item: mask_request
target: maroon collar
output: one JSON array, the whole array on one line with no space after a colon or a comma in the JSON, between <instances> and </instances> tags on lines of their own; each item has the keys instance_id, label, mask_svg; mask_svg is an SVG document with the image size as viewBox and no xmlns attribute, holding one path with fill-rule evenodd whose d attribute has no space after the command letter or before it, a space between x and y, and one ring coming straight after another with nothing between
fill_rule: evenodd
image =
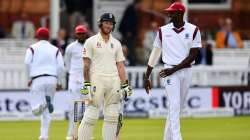
<instances>
[{"instance_id":1,"label":"maroon collar","mask_svg":"<svg viewBox=\"0 0 250 140\"><path fill-rule=\"evenodd\" d=\"M176 28L172 28L175 32L179 34L181 32L184 30L184 27L182 27L178 29Z\"/></svg>"}]
</instances>

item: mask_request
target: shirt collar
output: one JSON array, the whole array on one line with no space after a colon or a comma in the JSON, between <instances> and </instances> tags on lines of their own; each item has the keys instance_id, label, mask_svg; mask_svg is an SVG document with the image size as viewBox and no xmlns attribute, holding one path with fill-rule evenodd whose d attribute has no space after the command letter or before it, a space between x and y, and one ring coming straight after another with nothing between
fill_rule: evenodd
<instances>
[{"instance_id":1,"label":"shirt collar","mask_svg":"<svg viewBox=\"0 0 250 140\"><path fill-rule=\"evenodd\" d=\"M83 45L85 43L80 43L77 39L75 42L80 45Z\"/></svg>"},{"instance_id":2,"label":"shirt collar","mask_svg":"<svg viewBox=\"0 0 250 140\"><path fill-rule=\"evenodd\" d=\"M105 41L101 35L100 31L98 34L98 40L105 42ZM110 42L113 38L112 34L109 34L109 38L108 42Z\"/></svg>"},{"instance_id":3,"label":"shirt collar","mask_svg":"<svg viewBox=\"0 0 250 140\"><path fill-rule=\"evenodd\" d=\"M39 40L40 43L48 43L48 41L46 40Z\"/></svg>"},{"instance_id":4,"label":"shirt collar","mask_svg":"<svg viewBox=\"0 0 250 140\"><path fill-rule=\"evenodd\" d=\"M176 33L180 33L181 32L185 29L186 21L184 21L184 25L182 27L178 28L174 27L173 23L171 23L172 28Z\"/></svg>"}]
</instances>

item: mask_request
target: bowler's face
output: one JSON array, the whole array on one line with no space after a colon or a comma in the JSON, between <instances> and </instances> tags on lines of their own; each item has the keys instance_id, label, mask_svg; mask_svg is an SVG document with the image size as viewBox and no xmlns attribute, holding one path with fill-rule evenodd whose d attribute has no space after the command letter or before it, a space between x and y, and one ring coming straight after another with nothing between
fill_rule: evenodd
<instances>
[{"instance_id":1,"label":"bowler's face","mask_svg":"<svg viewBox=\"0 0 250 140\"><path fill-rule=\"evenodd\" d=\"M171 19L173 19L177 17L177 15L178 17L177 12L169 12L168 15Z\"/></svg>"},{"instance_id":2,"label":"bowler's face","mask_svg":"<svg viewBox=\"0 0 250 140\"><path fill-rule=\"evenodd\" d=\"M76 37L80 42L84 42L87 36L87 34L83 33L78 33L77 32Z\"/></svg>"},{"instance_id":3,"label":"bowler's face","mask_svg":"<svg viewBox=\"0 0 250 140\"><path fill-rule=\"evenodd\" d=\"M109 21L103 21L102 24L102 28L101 29L104 34L108 34L112 31L113 27L113 22Z\"/></svg>"},{"instance_id":4,"label":"bowler's face","mask_svg":"<svg viewBox=\"0 0 250 140\"><path fill-rule=\"evenodd\" d=\"M173 22L177 22L181 20L183 20L183 13L178 11L172 11L174 12L170 12L169 11L168 16L171 20Z\"/></svg>"}]
</instances>

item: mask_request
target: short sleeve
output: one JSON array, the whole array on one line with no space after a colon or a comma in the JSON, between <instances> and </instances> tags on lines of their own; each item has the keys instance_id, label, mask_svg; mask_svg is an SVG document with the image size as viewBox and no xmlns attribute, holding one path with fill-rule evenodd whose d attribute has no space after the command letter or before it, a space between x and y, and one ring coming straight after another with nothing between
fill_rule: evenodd
<instances>
[{"instance_id":1,"label":"short sleeve","mask_svg":"<svg viewBox=\"0 0 250 140\"><path fill-rule=\"evenodd\" d=\"M91 40L86 40L86 41L83 48L83 54L82 52L84 58L85 57L92 59L93 55L93 52Z\"/></svg>"},{"instance_id":2,"label":"short sleeve","mask_svg":"<svg viewBox=\"0 0 250 140\"><path fill-rule=\"evenodd\" d=\"M202 47L201 40L201 36L200 32L198 28L196 28L193 35L193 40L191 48L201 48Z\"/></svg>"},{"instance_id":3,"label":"short sleeve","mask_svg":"<svg viewBox=\"0 0 250 140\"><path fill-rule=\"evenodd\" d=\"M33 47L32 49L31 47L27 49L26 52L24 63L27 65L29 65L32 61L33 54L34 52Z\"/></svg>"},{"instance_id":4,"label":"short sleeve","mask_svg":"<svg viewBox=\"0 0 250 140\"><path fill-rule=\"evenodd\" d=\"M153 44L153 47L160 48L162 47L161 35L162 33L160 28L159 31L158 31Z\"/></svg>"},{"instance_id":5,"label":"short sleeve","mask_svg":"<svg viewBox=\"0 0 250 140\"><path fill-rule=\"evenodd\" d=\"M125 58L123 53L121 44L119 42L118 44L118 48L116 56L116 62L126 61L125 60Z\"/></svg>"}]
</instances>

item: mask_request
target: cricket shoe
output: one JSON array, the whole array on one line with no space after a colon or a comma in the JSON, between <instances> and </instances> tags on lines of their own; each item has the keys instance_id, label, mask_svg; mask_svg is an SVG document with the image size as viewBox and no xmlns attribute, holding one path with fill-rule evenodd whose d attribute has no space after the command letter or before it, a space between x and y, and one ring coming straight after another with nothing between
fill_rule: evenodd
<instances>
[{"instance_id":1,"label":"cricket shoe","mask_svg":"<svg viewBox=\"0 0 250 140\"><path fill-rule=\"evenodd\" d=\"M49 113L52 113L54 110L53 104L51 102L51 97L49 96L45 96L46 101L48 110L49 110Z\"/></svg>"},{"instance_id":2,"label":"cricket shoe","mask_svg":"<svg viewBox=\"0 0 250 140\"><path fill-rule=\"evenodd\" d=\"M47 107L47 104L42 104L38 105L35 109L32 109L32 113L37 116L41 115Z\"/></svg>"},{"instance_id":3,"label":"cricket shoe","mask_svg":"<svg viewBox=\"0 0 250 140\"><path fill-rule=\"evenodd\" d=\"M73 137L72 136L68 136L67 135L66 140L73 140Z\"/></svg>"},{"instance_id":4,"label":"cricket shoe","mask_svg":"<svg viewBox=\"0 0 250 140\"><path fill-rule=\"evenodd\" d=\"M39 139L40 140L48 140L48 137L44 137L40 136Z\"/></svg>"}]
</instances>

